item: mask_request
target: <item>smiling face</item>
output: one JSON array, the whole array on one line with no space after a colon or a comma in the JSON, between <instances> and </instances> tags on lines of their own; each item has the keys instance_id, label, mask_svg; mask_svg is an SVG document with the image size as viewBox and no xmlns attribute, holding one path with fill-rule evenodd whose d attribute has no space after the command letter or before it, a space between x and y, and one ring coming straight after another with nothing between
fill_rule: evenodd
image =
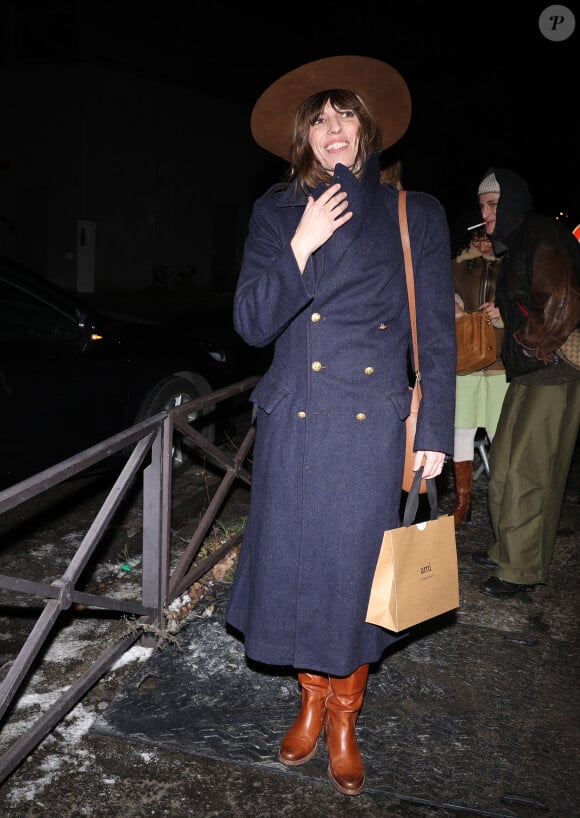
<instances>
[{"instance_id":1,"label":"smiling face","mask_svg":"<svg viewBox=\"0 0 580 818\"><path fill-rule=\"evenodd\" d=\"M310 126L308 141L314 156L325 170L332 172L338 162L353 170L355 164L359 145L360 122L356 113L353 109L336 110L328 99L322 110Z\"/></svg>"}]
</instances>

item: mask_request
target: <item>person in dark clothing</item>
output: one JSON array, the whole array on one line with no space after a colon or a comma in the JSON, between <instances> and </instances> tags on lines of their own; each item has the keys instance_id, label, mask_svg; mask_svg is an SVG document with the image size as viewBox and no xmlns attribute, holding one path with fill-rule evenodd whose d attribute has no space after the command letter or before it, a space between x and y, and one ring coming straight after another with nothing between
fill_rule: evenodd
<instances>
[{"instance_id":1,"label":"person in dark clothing","mask_svg":"<svg viewBox=\"0 0 580 818\"><path fill-rule=\"evenodd\" d=\"M502 253L502 263L495 298L505 325L502 353L509 385L503 404L490 456L489 509L495 540L487 552L476 552L473 560L482 565L495 568L495 573L481 585L481 592L496 598L507 598L546 582L554 548L564 490L580 426L580 371L558 354L558 350L580 322L580 247L571 232L557 221L535 212L527 183L515 171L493 167L485 173L478 190L479 205L496 253Z\"/></svg>"},{"instance_id":2,"label":"person in dark clothing","mask_svg":"<svg viewBox=\"0 0 580 818\"><path fill-rule=\"evenodd\" d=\"M274 345L273 361L251 395L257 417L249 513L226 614L227 624L243 634L246 656L263 664L288 667L298 675L302 705L297 718L283 738L277 758L288 767L304 764L315 755L321 733L326 732L330 779L339 792L353 797L363 790L365 774L354 727L365 695L370 663L375 662L403 636L364 621L384 530L398 527L405 452L405 420L410 411L408 360L411 332L403 252L398 217L398 189L380 180L380 153L403 136L410 118L410 95L401 74L381 61L355 55L317 60L284 75L264 92L252 110L251 129L258 145L291 163L288 183L275 185L254 203L234 300L234 328L249 346ZM452 453L456 362L453 286L448 226L442 203L426 193L406 192L414 272L423 393L415 440L415 471L424 463L424 478L440 475L447 453Z\"/></svg>"}]
</instances>

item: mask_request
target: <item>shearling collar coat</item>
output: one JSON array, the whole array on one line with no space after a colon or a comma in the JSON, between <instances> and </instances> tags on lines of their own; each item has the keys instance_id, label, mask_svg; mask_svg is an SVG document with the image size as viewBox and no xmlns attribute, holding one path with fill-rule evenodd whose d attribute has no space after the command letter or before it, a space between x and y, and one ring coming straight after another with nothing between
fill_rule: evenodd
<instances>
[{"instance_id":1,"label":"shearling collar coat","mask_svg":"<svg viewBox=\"0 0 580 818\"><path fill-rule=\"evenodd\" d=\"M501 263L501 259L494 256L484 256L478 248L471 244L460 253L453 261L452 268L456 299L466 312L470 313L478 311L481 304L486 301L494 302L497 283ZM494 329L496 345L496 361L485 369L494 373L505 370L501 354L504 334L503 321L499 319L492 322Z\"/></svg>"},{"instance_id":2,"label":"shearling collar coat","mask_svg":"<svg viewBox=\"0 0 580 818\"><path fill-rule=\"evenodd\" d=\"M302 276L289 244L308 200L293 188L272 190L255 202L234 302L234 326L246 343L260 348L274 342L273 362L251 395L257 414L249 514L227 613L227 622L243 634L247 655L258 662L346 676L362 664L375 661L400 636L365 622L370 589L384 529L398 527L405 440L405 420L410 408L408 361L410 322L397 208L398 191L379 182L378 154L369 160L360 181L345 166L337 165L334 178L346 189L353 216L309 260ZM416 436L416 448L452 453L455 400L455 359L454 300L447 221L441 204L428 194L408 193L408 215L414 266L423 397Z\"/></svg>"}]
</instances>

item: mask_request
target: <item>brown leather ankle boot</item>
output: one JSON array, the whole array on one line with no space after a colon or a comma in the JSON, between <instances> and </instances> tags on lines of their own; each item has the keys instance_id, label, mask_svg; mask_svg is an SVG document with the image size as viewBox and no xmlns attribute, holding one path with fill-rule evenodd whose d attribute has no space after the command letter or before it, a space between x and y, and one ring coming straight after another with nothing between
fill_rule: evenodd
<instances>
[{"instance_id":1,"label":"brown leather ankle boot","mask_svg":"<svg viewBox=\"0 0 580 818\"><path fill-rule=\"evenodd\" d=\"M297 766L305 763L311 759L316 752L318 739L322 731L326 716L326 699L330 690L328 677L306 672L302 672L297 674L302 693L302 704L301 709L295 721L283 738L279 752L279 761L288 766Z\"/></svg>"},{"instance_id":2,"label":"brown leather ankle boot","mask_svg":"<svg viewBox=\"0 0 580 818\"><path fill-rule=\"evenodd\" d=\"M326 733L329 761L328 774L336 789L344 795L359 795L364 788L365 772L356 737L355 726L362 704L366 688L369 664L360 666L354 673L347 677L330 677L330 693L327 700Z\"/></svg>"},{"instance_id":3,"label":"brown leather ankle boot","mask_svg":"<svg viewBox=\"0 0 580 818\"><path fill-rule=\"evenodd\" d=\"M462 461L453 463L454 476L456 491L456 502L453 511L454 523L456 530L462 523L471 521L472 507L472 495L473 461Z\"/></svg>"}]
</instances>

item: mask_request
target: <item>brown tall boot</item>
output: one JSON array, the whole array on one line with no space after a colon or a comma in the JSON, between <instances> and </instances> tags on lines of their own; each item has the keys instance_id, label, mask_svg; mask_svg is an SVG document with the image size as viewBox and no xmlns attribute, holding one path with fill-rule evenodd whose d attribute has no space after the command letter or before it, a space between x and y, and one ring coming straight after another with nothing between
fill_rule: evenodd
<instances>
[{"instance_id":1,"label":"brown tall boot","mask_svg":"<svg viewBox=\"0 0 580 818\"><path fill-rule=\"evenodd\" d=\"M307 672L302 672L297 674L302 693L302 706L297 718L284 737L279 752L279 761L288 766L297 766L307 762L316 754L318 740L323 728L326 716L326 699L330 691L328 676L323 676Z\"/></svg>"},{"instance_id":2,"label":"brown tall boot","mask_svg":"<svg viewBox=\"0 0 580 818\"><path fill-rule=\"evenodd\" d=\"M362 792L365 778L364 768L356 737L355 726L364 697L370 665L364 664L348 677L330 677L330 694L327 700L326 733L329 760L328 775L338 791L346 795L357 795Z\"/></svg>"},{"instance_id":3,"label":"brown tall boot","mask_svg":"<svg viewBox=\"0 0 580 818\"><path fill-rule=\"evenodd\" d=\"M472 489L473 467L473 461L461 461L453 463L456 492L456 500L453 511L454 522L456 530L462 523L471 521L472 507Z\"/></svg>"}]
</instances>

